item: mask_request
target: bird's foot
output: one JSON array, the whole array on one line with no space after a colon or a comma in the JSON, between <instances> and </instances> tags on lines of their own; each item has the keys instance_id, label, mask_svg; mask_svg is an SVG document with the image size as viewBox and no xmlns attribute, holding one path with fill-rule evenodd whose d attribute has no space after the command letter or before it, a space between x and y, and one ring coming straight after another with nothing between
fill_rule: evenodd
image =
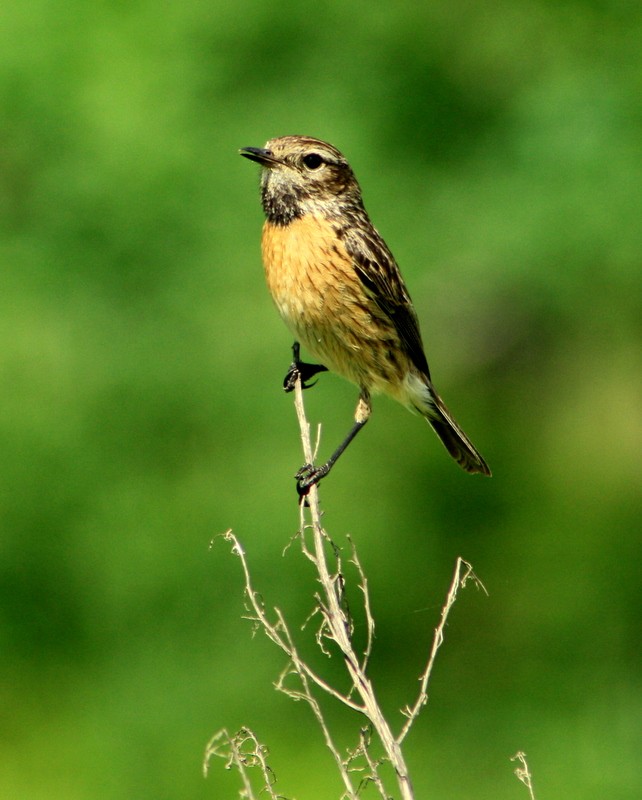
<instances>
[{"instance_id":1,"label":"bird's foot","mask_svg":"<svg viewBox=\"0 0 642 800\"><path fill-rule=\"evenodd\" d=\"M309 382L312 377L321 372L328 371L325 366L298 361L294 361L290 366L288 371L283 381L283 387L286 393L293 392L297 381L300 377L302 389L308 389L315 385L317 381Z\"/></svg>"},{"instance_id":2,"label":"bird's foot","mask_svg":"<svg viewBox=\"0 0 642 800\"><path fill-rule=\"evenodd\" d=\"M328 474L330 467L326 464L320 466L316 466L312 464L304 464L298 471L295 476L297 484L297 490L301 502L304 499L313 485L317 484Z\"/></svg>"}]
</instances>

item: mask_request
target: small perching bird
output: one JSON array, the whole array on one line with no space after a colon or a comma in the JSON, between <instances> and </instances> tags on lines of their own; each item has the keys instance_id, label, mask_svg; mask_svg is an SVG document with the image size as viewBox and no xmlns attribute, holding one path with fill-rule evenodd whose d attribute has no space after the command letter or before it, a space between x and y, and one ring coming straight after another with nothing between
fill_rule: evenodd
<instances>
[{"instance_id":1,"label":"small perching bird","mask_svg":"<svg viewBox=\"0 0 642 800\"><path fill-rule=\"evenodd\" d=\"M307 389L307 380L320 371L332 370L356 384L361 389L353 426L343 442L323 466L306 465L296 474L298 492L303 495L324 477L371 415L371 394L384 393L424 416L453 458L466 472L491 475L488 465L449 412L432 384L415 310L394 257L371 222L363 204L360 187L345 157L332 145L308 136L285 136L269 140L263 148L245 147L240 154L262 165L261 196L266 219L262 239L262 252L268 287L283 320L295 336L294 361L284 383L286 390L292 389L299 374ZM299 360L299 341L322 363L309 365Z\"/></svg>"}]
</instances>

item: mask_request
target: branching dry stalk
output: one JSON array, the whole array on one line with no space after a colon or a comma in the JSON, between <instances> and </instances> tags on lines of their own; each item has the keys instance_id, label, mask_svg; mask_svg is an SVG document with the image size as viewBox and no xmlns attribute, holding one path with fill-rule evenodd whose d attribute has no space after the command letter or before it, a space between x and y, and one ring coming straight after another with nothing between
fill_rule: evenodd
<instances>
[{"instance_id":1,"label":"branching dry stalk","mask_svg":"<svg viewBox=\"0 0 642 800\"><path fill-rule=\"evenodd\" d=\"M207 744L203 764L203 771L206 778L208 774L210 760L214 755L225 759L227 769L236 768L240 775L243 785L241 796L250 800L258 800L259 795L266 796L271 800L281 800L283 796L275 794L273 787L275 780L274 775L266 760L268 752L266 747L260 743L254 733L248 728L241 728L233 737L229 736L227 730L223 729L213 736ZM256 792L250 774L250 770L258 770L260 777L260 784Z\"/></svg>"},{"instance_id":2,"label":"branching dry stalk","mask_svg":"<svg viewBox=\"0 0 642 800\"><path fill-rule=\"evenodd\" d=\"M444 631L449 613L456 600L459 589L464 587L469 579L473 581L477 587L481 589L488 594L483 584L475 574L470 563L458 557L454 573L445 604L442 609L440 620L435 632L429 657L426 668L420 678L420 692L413 706L407 706L401 711L407 718L398 738L399 744L403 741L422 708L428 701L427 689L437 654L444 641Z\"/></svg>"},{"instance_id":3,"label":"branching dry stalk","mask_svg":"<svg viewBox=\"0 0 642 800\"><path fill-rule=\"evenodd\" d=\"M325 554L324 539L328 538L322 527L317 485L313 485L308 495L309 508L314 547L314 560L323 592L322 612L328 635L338 646L342 654L353 685L362 702L361 710L375 730L383 748L395 771L402 800L413 800L414 795L408 769L399 743L392 732L377 700L374 689L352 645L351 636L351 622L345 613L336 577L330 574ZM295 392L295 406L300 428L305 461L311 464L313 455L310 438L310 427L305 415L301 382L297 381ZM301 503L301 528L305 528L305 506Z\"/></svg>"},{"instance_id":4,"label":"branching dry stalk","mask_svg":"<svg viewBox=\"0 0 642 800\"><path fill-rule=\"evenodd\" d=\"M303 555L314 564L320 588L315 595L316 607L308 619L318 614L321 620L316 634L317 642L323 653L329 655L338 646L350 678L351 687L347 694L337 690L300 657L294 640L280 610L274 608L273 619L267 614L260 595L253 587L249 568L243 548L231 530L223 535L241 561L244 576L248 610L247 617L287 655L289 662L274 686L294 699L305 701L310 707L321 728L326 744L332 755L344 786L343 800L357 800L365 785L372 785L383 800L392 800L378 769L388 761L395 771L400 800L414 800L413 788L401 745L428 699L428 685L437 654L443 642L446 622L459 590L470 580L483 589L470 564L458 557L450 587L433 640L427 664L420 678L420 688L416 700L401 710L406 719L399 733L395 735L379 704L367 670L373 647L375 623L371 610L367 579L352 542L349 562L357 572L366 621L366 642L362 652L357 652L353 643L353 622L347 607L340 551L332 542L322 526L317 485L312 485L306 503L300 506L300 542ZM222 730L211 741L206 751L205 770L212 754L226 758L228 767L234 766L240 771L244 786L240 796L253 799L247 771L249 766L261 766L264 783L263 792L273 799L272 776L265 762L264 751L247 728L232 737ZM348 708L361 714L367 722L361 729L358 745L344 758L333 740L315 693L319 689ZM310 435L310 427L305 415L300 379L295 386L295 407L299 423L305 463L313 463L314 456ZM372 737L378 740L383 754L376 759L372 754ZM328 565L328 554L331 549L333 568ZM294 688L290 685L293 675L299 684ZM313 542L308 544L309 531Z\"/></svg>"},{"instance_id":5,"label":"branching dry stalk","mask_svg":"<svg viewBox=\"0 0 642 800\"><path fill-rule=\"evenodd\" d=\"M519 761L520 765L514 771L515 776L528 788L530 800L535 800L535 796L532 782L532 778L527 761L526 754L522 751L518 751L511 759L511 761Z\"/></svg>"}]
</instances>

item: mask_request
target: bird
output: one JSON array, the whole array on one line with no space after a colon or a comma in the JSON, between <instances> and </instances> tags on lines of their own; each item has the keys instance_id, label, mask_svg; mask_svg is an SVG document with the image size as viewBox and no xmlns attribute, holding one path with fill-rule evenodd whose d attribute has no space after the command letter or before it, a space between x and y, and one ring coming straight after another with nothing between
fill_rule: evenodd
<instances>
[{"instance_id":1,"label":"bird","mask_svg":"<svg viewBox=\"0 0 642 800\"><path fill-rule=\"evenodd\" d=\"M280 316L295 337L292 364L284 381L284 389L291 391L300 377L303 389L311 387L310 379L320 372L331 371L356 384L360 392L352 426L344 440L323 465L306 464L296 473L297 489L301 498L326 475L371 416L371 396L383 393L424 416L453 459L467 472L491 476L491 469L454 418L435 389L424 350L417 314L394 256L370 220L354 172L343 154L329 143L310 136L291 135L272 138L262 147L243 147L238 153L261 166L260 193L265 218L260 245L267 284ZM300 342L319 361L317 365L300 360Z\"/></svg>"}]
</instances>

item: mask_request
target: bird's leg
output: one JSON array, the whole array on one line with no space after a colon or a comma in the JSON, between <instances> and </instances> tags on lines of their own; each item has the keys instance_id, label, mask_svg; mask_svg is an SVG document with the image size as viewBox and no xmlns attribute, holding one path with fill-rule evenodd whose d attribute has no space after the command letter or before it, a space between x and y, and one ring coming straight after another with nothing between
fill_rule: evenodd
<instances>
[{"instance_id":1,"label":"bird's leg","mask_svg":"<svg viewBox=\"0 0 642 800\"><path fill-rule=\"evenodd\" d=\"M320 372L328 371L326 366L306 363L299 360L300 348L299 342L294 342L292 347L293 355L293 361L283 381L283 387L286 392L290 392L294 390L297 379L301 378L302 389L308 389L315 385L316 381L313 383L307 383L310 379Z\"/></svg>"},{"instance_id":2,"label":"bird's leg","mask_svg":"<svg viewBox=\"0 0 642 800\"><path fill-rule=\"evenodd\" d=\"M311 486L317 483L328 474L336 462L368 420L371 413L370 396L363 388L355 412L355 422L345 438L325 464L318 466L306 464L294 475L297 482L297 489L301 501L307 495Z\"/></svg>"}]
</instances>

